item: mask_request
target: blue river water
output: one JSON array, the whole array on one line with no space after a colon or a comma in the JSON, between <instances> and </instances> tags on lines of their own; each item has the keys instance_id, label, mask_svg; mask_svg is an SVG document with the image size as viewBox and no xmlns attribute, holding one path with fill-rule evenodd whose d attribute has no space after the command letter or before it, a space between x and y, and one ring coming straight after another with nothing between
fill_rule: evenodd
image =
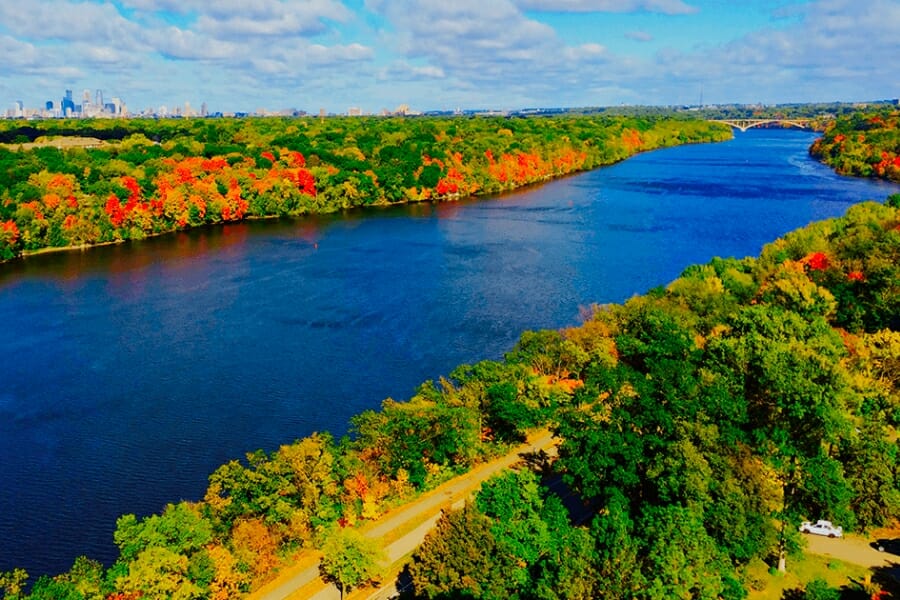
<instances>
[{"instance_id":1,"label":"blue river water","mask_svg":"<svg viewBox=\"0 0 900 600\"><path fill-rule=\"evenodd\" d=\"M298 220L249 222L160 237L137 243L33 257L0 266L0 571L21 565L34 575L65 571L80 553L109 562L117 555L111 537L118 515L158 513L167 502L203 497L208 475L219 465L258 448L269 450L315 431L346 434L350 417L389 398L406 399L420 382L446 374L457 364L502 356L523 330L576 325L581 309L593 303L618 302L674 280L685 267L718 256L757 256L763 244L810 221L842 214L850 204L900 191L897 185L839 177L806 155L814 135L796 131L751 130L726 143L680 147L640 155L620 164L500 197L439 205L417 205Z\"/></svg>"}]
</instances>

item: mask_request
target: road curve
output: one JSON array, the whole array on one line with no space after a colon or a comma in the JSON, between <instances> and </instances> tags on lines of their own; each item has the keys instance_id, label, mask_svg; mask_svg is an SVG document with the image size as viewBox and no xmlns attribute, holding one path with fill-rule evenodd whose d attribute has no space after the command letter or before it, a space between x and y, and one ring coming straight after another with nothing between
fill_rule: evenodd
<instances>
[{"instance_id":1,"label":"road curve","mask_svg":"<svg viewBox=\"0 0 900 600\"><path fill-rule=\"evenodd\" d=\"M414 529L384 546L390 564L394 564L415 549L434 526L443 509L461 506L464 501L480 488L483 482L521 460L523 454L552 450L555 442L549 432L544 431L529 437L528 441L504 456L479 466L467 473L445 483L417 500L389 513L362 533L370 539L394 539L394 533L412 523L416 523ZM338 600L340 596L338 589L320 579L318 560L307 567L284 575L248 596L250 600ZM392 583L375 593L372 597L388 597Z\"/></svg>"}]
</instances>

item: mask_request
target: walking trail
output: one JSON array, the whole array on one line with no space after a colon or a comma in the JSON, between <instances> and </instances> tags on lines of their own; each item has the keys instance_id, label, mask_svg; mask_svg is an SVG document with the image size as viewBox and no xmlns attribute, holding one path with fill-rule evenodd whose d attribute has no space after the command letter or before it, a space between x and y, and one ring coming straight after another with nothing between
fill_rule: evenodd
<instances>
[{"instance_id":1,"label":"walking trail","mask_svg":"<svg viewBox=\"0 0 900 600\"><path fill-rule=\"evenodd\" d=\"M521 460L524 454L551 451L554 447L554 440L549 432L543 431L529 436L527 441L506 455L478 467L445 483L414 501L388 513L363 530L363 535L369 538L383 540L383 545L389 564L385 564L384 572L396 573L404 558L415 550L440 517L443 510L459 507L478 490L483 482ZM336 586L326 583L320 578L318 555L310 553L288 568L276 579L250 595L250 600L339 600L340 594ZM392 581L374 593L357 593L344 596L353 598L386 599L394 593L394 585Z\"/></svg>"}]
</instances>

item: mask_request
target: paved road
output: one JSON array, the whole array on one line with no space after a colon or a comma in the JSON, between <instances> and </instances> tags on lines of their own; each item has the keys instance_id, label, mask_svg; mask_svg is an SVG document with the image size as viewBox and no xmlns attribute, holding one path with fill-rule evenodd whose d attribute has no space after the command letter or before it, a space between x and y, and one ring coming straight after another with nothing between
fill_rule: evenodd
<instances>
[{"instance_id":1,"label":"paved road","mask_svg":"<svg viewBox=\"0 0 900 600\"><path fill-rule=\"evenodd\" d=\"M807 552L820 555L833 557L846 562L869 568L889 566L900 562L900 556L884 552L879 552L870 546L868 541L859 538L851 537L833 539L817 535L809 535L805 536L808 543Z\"/></svg>"},{"instance_id":2,"label":"paved road","mask_svg":"<svg viewBox=\"0 0 900 600\"><path fill-rule=\"evenodd\" d=\"M413 551L420 544L439 518L442 510L461 506L480 486L486 480L521 460L523 454L553 450L553 439L548 431L535 436L505 456L483 465L466 474L447 482L418 500L386 515L375 525L364 532L365 536L373 539L390 538L392 533L413 522L421 522L412 530L384 547L391 565L395 563ZM336 587L325 583L319 579L319 567L318 562L264 588L250 596L251 600L299 600L304 597L313 600L339 600L340 594ZM389 598L394 591L392 582L373 594L370 598Z\"/></svg>"}]
</instances>

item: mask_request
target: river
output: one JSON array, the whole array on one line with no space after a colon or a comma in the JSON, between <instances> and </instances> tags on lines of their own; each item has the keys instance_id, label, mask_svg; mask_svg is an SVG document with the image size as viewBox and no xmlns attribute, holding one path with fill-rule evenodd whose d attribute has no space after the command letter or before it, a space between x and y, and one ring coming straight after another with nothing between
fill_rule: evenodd
<instances>
[{"instance_id":1,"label":"river","mask_svg":"<svg viewBox=\"0 0 900 600\"><path fill-rule=\"evenodd\" d=\"M456 364L503 356L523 330L576 325L582 306L619 301L675 279L686 266L718 256L757 255L763 244L810 221L842 214L850 204L900 191L897 185L839 177L806 155L813 134L794 131L749 130L728 143L679 147L640 155L620 164L500 197L439 205L416 205L297 220L250 222L163 236L137 243L31 257L0 268L0 571L21 565L34 575L66 571L79 553L110 562L116 554L111 535L118 515L158 513L167 502L202 497L208 476L218 465L258 448L269 450L317 430L346 434L350 417L389 398L407 399L421 381L448 373Z\"/></svg>"}]
</instances>

